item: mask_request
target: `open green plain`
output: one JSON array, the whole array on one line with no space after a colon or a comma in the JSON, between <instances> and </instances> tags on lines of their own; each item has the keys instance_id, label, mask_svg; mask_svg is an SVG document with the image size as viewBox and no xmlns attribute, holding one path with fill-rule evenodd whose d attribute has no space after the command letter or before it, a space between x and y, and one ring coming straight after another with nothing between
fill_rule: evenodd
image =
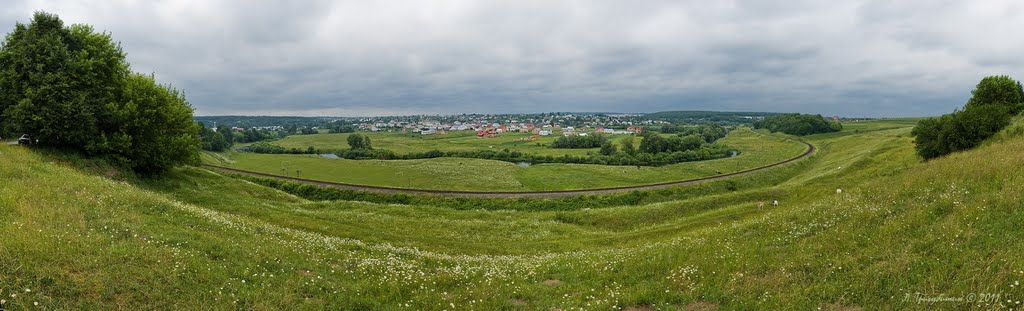
<instances>
[{"instance_id":1,"label":"open green plain","mask_svg":"<svg viewBox=\"0 0 1024 311\"><path fill-rule=\"evenodd\" d=\"M923 163L915 155L908 128L870 127L805 138L821 149L807 160L727 181L647 192L635 205L581 205L556 211L530 209L554 200L589 202L583 198L509 200L508 210L455 210L443 203L410 205L349 201L315 201L196 167L179 168L159 181L129 177L100 164L16 146L0 146L0 186L0 293L4 309L204 309L513 310L654 310L769 310L792 309L855 310L1018 309L1024 297L1023 227L1024 125L1020 120L981 148ZM969 296L973 301L928 301L920 298ZM780 199L780 207L757 208L759 202Z\"/></svg>"},{"instance_id":2,"label":"open green plain","mask_svg":"<svg viewBox=\"0 0 1024 311\"><path fill-rule=\"evenodd\" d=\"M504 150L516 151L533 154L559 156L567 154L577 156L583 156L589 152L598 153L598 148L580 149L557 149L548 147L561 135L539 136L536 141L523 140L534 135L516 132L503 133L497 137L491 138L480 138L475 135L476 131L466 131L453 131L443 135L422 135L418 133L384 132L359 132L358 134L370 137L372 144L374 148L391 150L397 154L420 153L436 150L447 152L451 151ZM271 143L287 148L294 148L305 149L311 146L318 149L348 149L347 140L350 133L334 133L330 134L294 135L278 140ZM608 135L614 141L618 141L626 137L624 135Z\"/></svg>"},{"instance_id":3,"label":"open green plain","mask_svg":"<svg viewBox=\"0 0 1024 311\"><path fill-rule=\"evenodd\" d=\"M364 160L330 159L314 155L259 154L234 152L205 154L203 158L205 163L270 174L297 176L309 179L366 185L424 189L478 191L532 191L580 189L638 185L683 180L740 171L782 161L799 155L806 150L806 146L786 136L753 131L748 128L739 128L719 141L741 151L736 157L704 161L687 162L657 167L618 166L551 163L523 167L514 163L492 160L460 158L442 158L407 160ZM546 148L548 150L574 150ZM307 135L302 137L314 137L319 135Z\"/></svg>"}]
</instances>

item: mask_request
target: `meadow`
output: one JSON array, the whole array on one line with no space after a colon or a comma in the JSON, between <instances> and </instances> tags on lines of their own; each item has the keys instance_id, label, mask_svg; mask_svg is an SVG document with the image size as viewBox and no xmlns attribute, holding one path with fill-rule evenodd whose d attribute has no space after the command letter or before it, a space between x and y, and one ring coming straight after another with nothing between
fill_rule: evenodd
<instances>
[{"instance_id":1,"label":"meadow","mask_svg":"<svg viewBox=\"0 0 1024 311\"><path fill-rule=\"evenodd\" d=\"M551 143L561 135L540 136L527 133L511 132L503 133L497 137L489 138L479 138L474 131L452 131L447 134L423 135L411 132L406 133L398 132L361 132L357 134L369 137L374 148L391 150L397 154L420 153L436 150L445 152L452 151L472 151L488 149L516 151L533 154L559 156L567 154L577 156L584 156L589 152L598 153L598 148L580 149L560 149L550 148ZM325 133L309 135L294 135L278 140L271 143L287 148L294 148L305 149L311 146L318 149L348 149L347 138L352 133ZM623 139L626 135L609 135L612 139L617 141ZM531 136L538 136L535 141L524 140Z\"/></svg>"},{"instance_id":2,"label":"meadow","mask_svg":"<svg viewBox=\"0 0 1024 311\"><path fill-rule=\"evenodd\" d=\"M1024 261L1021 257L1024 212L1019 184L1024 184L1024 121L1020 121L981 148L923 163L914 153L908 127L868 124L841 132L804 137L820 148L812 158L735 180L653 191L641 203L609 206L582 204L559 211L530 209L556 200L588 202L586 198L512 200L509 209L452 209L443 204L391 204L356 201L311 199L200 168L184 167L161 179L137 178L88 160L15 146L0 146L0 156L14 161L0 167L0 301L4 309L281 309L430 310L698 310L1021 309ZM757 207L773 198L781 201L778 207Z\"/></svg>"},{"instance_id":3,"label":"meadow","mask_svg":"<svg viewBox=\"0 0 1024 311\"><path fill-rule=\"evenodd\" d=\"M441 158L410 160L363 160L331 159L315 155L258 154L237 152L219 153L207 153L203 157L205 163L270 174L294 176L298 173L302 178L366 185L424 189L477 191L527 191L580 189L638 185L683 180L739 171L782 161L800 155L807 147L787 136L753 131L748 128L741 128L734 131L720 142L739 149L741 154L730 158L681 163L657 167L641 166L616 166L554 163L523 166L503 161L461 158ZM320 135L306 135L301 137L315 137ZM579 150L575 149L547 149L552 150Z\"/></svg>"}]
</instances>

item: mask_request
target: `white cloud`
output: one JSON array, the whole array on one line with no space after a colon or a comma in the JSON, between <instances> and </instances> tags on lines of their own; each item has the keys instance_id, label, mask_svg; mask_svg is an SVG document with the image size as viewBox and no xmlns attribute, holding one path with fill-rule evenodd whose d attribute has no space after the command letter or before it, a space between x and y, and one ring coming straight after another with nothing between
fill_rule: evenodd
<instances>
[{"instance_id":1,"label":"white cloud","mask_svg":"<svg viewBox=\"0 0 1024 311\"><path fill-rule=\"evenodd\" d=\"M58 13L67 23L87 23L108 31L123 44L136 71L154 72L159 80L182 87L200 114L271 114L306 115L565 111L644 111L693 109L791 111L860 116L940 114L962 105L976 81L988 74L1010 74L1022 79L1024 41L1015 40L1013 30L1024 28L1024 8L1015 1L880 1L842 2L712 1L324 1L308 2L268 1L29 1L10 3L0 17L0 24L12 29L15 20L26 22L34 9Z\"/></svg>"}]
</instances>

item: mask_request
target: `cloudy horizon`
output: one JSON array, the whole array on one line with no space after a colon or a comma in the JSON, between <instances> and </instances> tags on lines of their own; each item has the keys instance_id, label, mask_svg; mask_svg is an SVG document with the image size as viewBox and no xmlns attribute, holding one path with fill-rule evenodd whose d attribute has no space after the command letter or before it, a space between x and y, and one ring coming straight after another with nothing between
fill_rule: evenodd
<instances>
[{"instance_id":1,"label":"cloudy horizon","mask_svg":"<svg viewBox=\"0 0 1024 311\"><path fill-rule=\"evenodd\" d=\"M976 83L984 76L1000 74L1024 79L1024 41L1012 39L1014 29L1024 29L1024 4L1012 1L800 1L781 3L770 1L600 1L378 1L248 2L170 0L155 2L131 1L12 1L0 15L0 27L9 33L17 22L28 23L34 10L58 14L67 24L84 23L111 34L122 45L135 71L155 74L158 81L183 89L198 115L372 116L377 115L569 112L645 112L683 110L796 112L855 117L893 117L939 115L962 106Z\"/></svg>"}]
</instances>

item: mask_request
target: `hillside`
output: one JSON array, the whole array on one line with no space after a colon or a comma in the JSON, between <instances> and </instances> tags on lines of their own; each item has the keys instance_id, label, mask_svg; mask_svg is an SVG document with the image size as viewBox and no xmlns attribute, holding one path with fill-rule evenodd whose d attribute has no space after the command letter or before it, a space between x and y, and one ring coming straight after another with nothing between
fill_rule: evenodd
<instances>
[{"instance_id":1,"label":"hillside","mask_svg":"<svg viewBox=\"0 0 1024 311\"><path fill-rule=\"evenodd\" d=\"M513 309L543 310L644 308L701 310L724 309L1019 309L1024 278L1022 190L1024 182L1024 139L1021 120L981 148L923 163L915 156L907 125L862 123L834 133L806 136L820 151L808 160L738 179L638 194L634 204L609 206L587 203L595 200L568 198L560 211L530 209L551 204L553 199L515 200L508 210L452 209L444 203L408 205L350 201L315 201L195 167L177 169L161 181L123 177L101 165L8 145L0 146L0 225L0 308L93 309L421 309L474 310ZM946 301L935 297L969 297L973 302ZM781 201L780 207L756 207L775 198Z\"/></svg>"}]
</instances>

